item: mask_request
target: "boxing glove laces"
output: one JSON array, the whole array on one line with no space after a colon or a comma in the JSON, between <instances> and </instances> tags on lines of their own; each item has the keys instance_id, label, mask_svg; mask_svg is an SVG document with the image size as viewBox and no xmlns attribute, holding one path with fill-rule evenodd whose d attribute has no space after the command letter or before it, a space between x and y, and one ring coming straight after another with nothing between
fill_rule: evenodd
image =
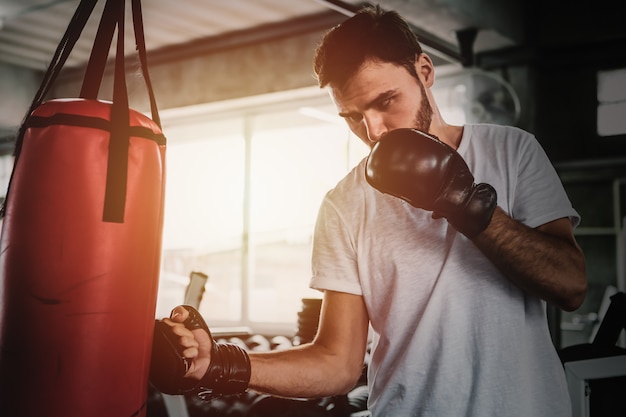
<instances>
[{"instance_id":1,"label":"boxing glove laces","mask_svg":"<svg viewBox=\"0 0 626 417\"><path fill-rule=\"evenodd\" d=\"M433 212L432 218L445 218L457 230L472 240L489 225L497 203L497 193L491 185L485 183L475 184L473 176L463 158L452 148L435 137L415 129L403 128L389 131L374 145L366 162L366 179L369 184L381 192L403 199L415 207Z\"/></svg>"}]
</instances>

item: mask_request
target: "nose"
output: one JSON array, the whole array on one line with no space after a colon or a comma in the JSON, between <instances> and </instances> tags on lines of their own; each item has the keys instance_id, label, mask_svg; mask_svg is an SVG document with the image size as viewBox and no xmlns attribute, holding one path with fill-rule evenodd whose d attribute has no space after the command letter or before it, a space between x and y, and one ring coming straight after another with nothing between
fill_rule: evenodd
<instances>
[{"instance_id":1,"label":"nose","mask_svg":"<svg viewBox=\"0 0 626 417\"><path fill-rule=\"evenodd\" d=\"M369 141L373 144L379 141L384 134L387 133L388 129L384 121L383 117L379 114L375 114L367 115L367 113L364 117L364 121Z\"/></svg>"}]
</instances>

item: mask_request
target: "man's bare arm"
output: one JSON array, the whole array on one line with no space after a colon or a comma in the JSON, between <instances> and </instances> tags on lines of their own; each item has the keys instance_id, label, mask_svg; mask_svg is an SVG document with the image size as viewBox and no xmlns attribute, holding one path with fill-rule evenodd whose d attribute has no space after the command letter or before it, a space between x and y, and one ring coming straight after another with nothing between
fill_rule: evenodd
<instances>
[{"instance_id":1,"label":"man's bare arm","mask_svg":"<svg viewBox=\"0 0 626 417\"><path fill-rule=\"evenodd\" d=\"M250 388L276 395L291 397L321 397L345 393L352 389L360 376L363 368L367 340L368 320L367 312L361 296L330 291L325 291L318 333L313 342L293 349L279 351L250 353L252 369Z\"/></svg>"},{"instance_id":2,"label":"man's bare arm","mask_svg":"<svg viewBox=\"0 0 626 417\"><path fill-rule=\"evenodd\" d=\"M572 311L579 307L584 299L587 287L584 256L573 235L573 229L568 219L564 218L553 221L534 229L526 226L514 220L498 207L495 211L488 227L472 240L476 245L508 278L524 291L537 296L567 311Z\"/></svg>"},{"instance_id":3,"label":"man's bare arm","mask_svg":"<svg viewBox=\"0 0 626 417\"><path fill-rule=\"evenodd\" d=\"M249 387L255 390L283 397L308 398L336 395L348 392L356 383L362 372L366 348L369 320L362 296L344 293L325 291L318 332L313 342L285 350L266 352L249 352L251 368ZM173 327L172 331L178 336L184 357L191 359L191 366L185 376L200 380L205 374L211 362L211 353L212 339L201 329L189 330L182 323L188 318L188 312L181 306L173 310L172 318L163 320Z\"/></svg>"}]
</instances>

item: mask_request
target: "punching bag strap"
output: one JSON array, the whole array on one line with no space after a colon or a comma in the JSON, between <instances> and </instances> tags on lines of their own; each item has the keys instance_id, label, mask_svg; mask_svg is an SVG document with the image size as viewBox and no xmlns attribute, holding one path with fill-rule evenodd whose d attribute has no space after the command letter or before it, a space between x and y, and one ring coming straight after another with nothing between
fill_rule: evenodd
<instances>
[{"instance_id":1,"label":"punching bag strap","mask_svg":"<svg viewBox=\"0 0 626 417\"><path fill-rule=\"evenodd\" d=\"M128 149L129 143L129 103L125 75L124 25L125 9L125 0L107 0L94 43L81 88L81 97L89 99L97 99L115 29L117 25L117 45L115 63L113 95L113 103L111 109L111 128L103 218L105 222L123 223L127 188ZM141 8L140 0L132 0L132 9L133 23L136 46L140 60L143 76L149 96L153 122L161 126L151 81L149 77Z\"/></svg>"},{"instance_id":2,"label":"punching bag strap","mask_svg":"<svg viewBox=\"0 0 626 417\"><path fill-rule=\"evenodd\" d=\"M128 156L130 140L130 122L128 97L125 76L124 41L124 1L112 0L107 0L107 4L115 2L117 21L117 43L113 95L113 102L111 108L111 128L108 151L107 172L103 215L103 221L123 223L127 190Z\"/></svg>"},{"instance_id":3,"label":"punching bag strap","mask_svg":"<svg viewBox=\"0 0 626 417\"><path fill-rule=\"evenodd\" d=\"M102 80L104 76L104 72L117 22L119 14L120 1L110 1L106 0L102 15L93 44L89 60L86 68L80 93L80 98L93 99L97 99ZM121 0L122 5L125 0Z\"/></svg>"},{"instance_id":4,"label":"punching bag strap","mask_svg":"<svg viewBox=\"0 0 626 417\"><path fill-rule=\"evenodd\" d=\"M81 89L80 97L92 99L96 99L98 95L99 90L103 77L109 50L112 40L115 28L117 13L112 9L116 6L115 2L107 1L94 43ZM140 0L132 0L132 9L133 25L136 47L144 80L145 81L150 102L152 120L161 128L161 122L151 81L148 70L147 56L143 25L141 4Z\"/></svg>"},{"instance_id":5,"label":"punching bag strap","mask_svg":"<svg viewBox=\"0 0 626 417\"><path fill-rule=\"evenodd\" d=\"M93 100L97 99L114 33L118 29L113 95L113 102L111 110L111 132L103 218L105 222L123 222L126 197L129 136L129 103L125 77L124 46L124 32L125 0L107 0L94 42L81 87L80 97ZM16 165L22 145L23 137L28 124L26 122L30 115L43 101L81 34L98 0L82 0L75 13L49 67L39 90L19 130L14 152ZM161 128L161 123L151 82L149 77L140 0L132 0L132 11L136 45L150 101L152 120ZM3 217L11 183L10 180L5 199L0 210L0 218Z\"/></svg>"},{"instance_id":6,"label":"punching bag strap","mask_svg":"<svg viewBox=\"0 0 626 417\"><path fill-rule=\"evenodd\" d=\"M39 88L22 122L19 130L17 134L14 150L14 160L13 169L5 195L5 199L0 208L0 218L4 217L14 170L20 155L23 139L27 125L26 121L34 110L41 105L43 101L60 72L82 32L98 0L81 0L61 40L45 73Z\"/></svg>"},{"instance_id":7,"label":"punching bag strap","mask_svg":"<svg viewBox=\"0 0 626 417\"><path fill-rule=\"evenodd\" d=\"M148 66L146 49L143 24L141 3L140 0L132 0L132 8L133 24L136 46L140 60L143 77L145 81L150 101L151 112L152 120L161 128L161 122L151 81L148 70Z\"/></svg>"}]
</instances>

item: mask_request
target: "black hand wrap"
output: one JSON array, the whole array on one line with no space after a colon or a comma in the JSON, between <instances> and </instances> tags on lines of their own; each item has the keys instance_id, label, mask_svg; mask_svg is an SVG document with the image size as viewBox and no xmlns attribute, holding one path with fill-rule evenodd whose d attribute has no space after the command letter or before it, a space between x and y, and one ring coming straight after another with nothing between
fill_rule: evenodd
<instances>
[{"instance_id":1,"label":"black hand wrap","mask_svg":"<svg viewBox=\"0 0 626 417\"><path fill-rule=\"evenodd\" d=\"M464 160L455 150L435 137L413 129L397 129L389 132L373 147L366 164L366 178L369 184L380 191L403 199L412 205L433 212L433 218L445 217L452 226L471 239L475 237L489 225L497 203L496 191L491 185L483 183L475 185L473 176Z\"/></svg>"},{"instance_id":2,"label":"black hand wrap","mask_svg":"<svg viewBox=\"0 0 626 417\"><path fill-rule=\"evenodd\" d=\"M160 391L167 394L183 394L194 391L199 393L202 398L225 395L232 395L242 393L247 389L251 371L249 357L246 351L237 345L231 344L217 343L212 338L211 332L198 311L193 307L185 305L190 315L183 324L190 330L201 329L207 332L212 341L211 360L207 371L200 381L183 377L189 368L189 361L180 354L182 347L178 344L177 337L171 332L171 327L160 321L156 321L150 373L150 382Z\"/></svg>"}]
</instances>

